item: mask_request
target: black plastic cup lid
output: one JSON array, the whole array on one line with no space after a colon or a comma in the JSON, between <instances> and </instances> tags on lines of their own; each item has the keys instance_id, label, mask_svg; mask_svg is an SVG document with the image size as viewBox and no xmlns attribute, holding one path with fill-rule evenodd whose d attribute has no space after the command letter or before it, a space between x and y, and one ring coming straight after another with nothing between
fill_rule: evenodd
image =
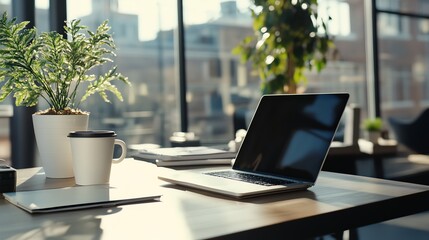
<instances>
[{"instance_id":1,"label":"black plastic cup lid","mask_svg":"<svg viewBox=\"0 0 429 240\"><path fill-rule=\"evenodd\" d=\"M68 137L83 138L92 138L111 137L116 137L117 135L114 131L104 130L88 130L86 131L71 131L68 135Z\"/></svg>"}]
</instances>

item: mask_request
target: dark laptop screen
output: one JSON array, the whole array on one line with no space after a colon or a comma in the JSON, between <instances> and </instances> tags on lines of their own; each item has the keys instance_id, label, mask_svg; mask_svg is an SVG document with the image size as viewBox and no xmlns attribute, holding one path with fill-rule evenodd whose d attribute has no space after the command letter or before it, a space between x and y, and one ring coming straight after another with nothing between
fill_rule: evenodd
<instances>
[{"instance_id":1,"label":"dark laptop screen","mask_svg":"<svg viewBox=\"0 0 429 240\"><path fill-rule=\"evenodd\" d=\"M251 122L246 136L240 149L233 167L235 169L287 177L308 182L315 182L323 163L345 107L349 96L347 93L336 93L334 94L307 94L285 95L265 95L261 99Z\"/></svg>"}]
</instances>

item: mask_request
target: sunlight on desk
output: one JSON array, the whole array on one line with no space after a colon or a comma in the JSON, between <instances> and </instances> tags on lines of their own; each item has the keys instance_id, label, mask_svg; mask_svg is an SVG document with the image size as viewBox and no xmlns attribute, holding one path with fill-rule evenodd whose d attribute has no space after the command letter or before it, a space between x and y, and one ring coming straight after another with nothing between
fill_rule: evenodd
<instances>
[{"instance_id":1,"label":"sunlight on desk","mask_svg":"<svg viewBox=\"0 0 429 240\"><path fill-rule=\"evenodd\" d=\"M125 186L130 189L159 186L162 193L160 201L147 203L126 205L109 208L97 208L49 214L29 214L0 198L0 239L46 239L50 238L73 239L122 239L127 238L150 239L199 239L212 238L235 239L239 238L260 239L267 236L278 237L287 235L292 238L313 237L379 222L428 210L429 194L429 186L410 184L371 178L326 172L322 172L315 186L306 191L299 191L246 199L238 201L233 199L198 190L172 185L157 179L157 169L155 165L144 162L128 159L121 163L113 166L111 183L117 186ZM70 184L70 179L56 182L49 179L42 181L43 177L40 173L40 168L19 170L21 189L37 189ZM394 211L389 211L396 206L402 206Z\"/></svg>"}]
</instances>

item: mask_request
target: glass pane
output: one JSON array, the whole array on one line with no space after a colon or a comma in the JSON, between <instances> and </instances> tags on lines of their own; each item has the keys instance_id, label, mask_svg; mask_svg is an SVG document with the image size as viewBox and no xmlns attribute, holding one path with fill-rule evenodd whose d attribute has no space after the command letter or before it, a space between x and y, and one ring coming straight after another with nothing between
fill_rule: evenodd
<instances>
[{"instance_id":1,"label":"glass pane","mask_svg":"<svg viewBox=\"0 0 429 240\"><path fill-rule=\"evenodd\" d=\"M406 39L399 35L393 35L388 38L380 37L379 40L380 62L380 84L382 103L381 107L382 115L385 119L392 116L404 118L413 118L423 110L429 106L429 79L428 75L429 63L429 41L428 34L421 27L427 24L427 19L400 17L407 19L409 29L415 29L410 32L410 36ZM425 4L420 6L426 8L425 12L429 12L429 5Z\"/></svg>"},{"instance_id":2,"label":"glass pane","mask_svg":"<svg viewBox=\"0 0 429 240\"><path fill-rule=\"evenodd\" d=\"M215 144L226 143L234 137L232 114L242 103L246 106L253 101L254 95L259 95L259 79L247 77L247 70L237 61L237 57L230 52L244 37L251 34L251 25L249 8L249 1L225 1L215 0L209 1L183 0L185 25L187 82L189 130L195 132L202 140L203 144Z\"/></svg>"},{"instance_id":3,"label":"glass pane","mask_svg":"<svg viewBox=\"0 0 429 240\"><path fill-rule=\"evenodd\" d=\"M378 0L374 1L376 2L377 9L382 10L392 11L406 13L423 14L427 15L428 14L427 9L421 7L422 4L427 4L428 0Z\"/></svg>"},{"instance_id":4,"label":"glass pane","mask_svg":"<svg viewBox=\"0 0 429 240\"><path fill-rule=\"evenodd\" d=\"M6 12L7 12L10 17L12 13L11 4L11 0L0 0L0 11L1 13Z\"/></svg>"},{"instance_id":5,"label":"glass pane","mask_svg":"<svg viewBox=\"0 0 429 240\"><path fill-rule=\"evenodd\" d=\"M133 1L96 1L88 2L84 0L68 2L68 15L70 19L78 17L94 28L97 24L88 22L95 19L109 19L119 47L116 62L121 72L130 77L134 87L127 91L128 96L126 102L107 105L95 99L88 101L88 106L94 105L90 124L95 128L106 128L115 129L132 143L145 142L154 142L165 144L168 137L174 131L179 130L176 94L176 75L174 57L174 29L176 25L176 14L175 1L142 1L141 7ZM184 0L184 12L186 43L187 90L189 129L201 137L203 144L225 143L234 137L233 115L243 109L254 109L260 94L258 77L251 74L250 64L244 66L231 51L245 36L252 34L249 1L208 1ZM358 1L332 1L325 0L330 9L328 13L334 17L332 31L336 36L336 43L341 60L331 61L321 74L308 73L307 92L326 91L346 91L351 93L351 101L366 109L364 81L365 71L363 23L357 19L363 19L363 4ZM138 20L128 20L126 25L120 25L120 14L138 16ZM136 35L126 29L132 27L135 22L143 29ZM147 124L152 126L152 132L145 132ZM193 11L197 6L200 11Z\"/></svg>"},{"instance_id":6,"label":"glass pane","mask_svg":"<svg viewBox=\"0 0 429 240\"><path fill-rule=\"evenodd\" d=\"M10 164L10 154L11 148L9 134L10 121L8 116L12 113L11 97L9 97L0 103L0 159L6 160L6 164ZM1 14L7 11L8 16L12 16L11 0L0 0L0 10Z\"/></svg>"},{"instance_id":7,"label":"glass pane","mask_svg":"<svg viewBox=\"0 0 429 240\"><path fill-rule=\"evenodd\" d=\"M379 36L383 37L387 37L392 36L395 38L401 37L404 38L409 38L409 30L408 25L409 27L408 19L399 16L394 14L382 13L377 14L378 20L378 28ZM382 10L393 11L397 11L401 12L405 11L410 12L410 4L404 4L399 0L380 0L376 1L377 5L377 9Z\"/></svg>"},{"instance_id":8,"label":"glass pane","mask_svg":"<svg viewBox=\"0 0 429 240\"><path fill-rule=\"evenodd\" d=\"M258 76L253 75L250 63L245 65L240 62L238 55L234 55L230 52L242 39L252 34L252 20L249 9L251 1L246 0L238 1L230 1L214 0L210 1L184 0L184 13L186 41L186 51L188 102L190 130L200 135L203 143L208 144L226 143L234 137L234 116L243 115L249 119L261 94ZM335 35L335 43L338 50L338 58L329 62L327 67L322 73L310 72L306 73L308 78L307 92L322 92L343 91L351 93L350 103L358 104L366 111L364 23L363 1L320 0L320 14L329 14L333 19L330 23L331 34Z\"/></svg>"},{"instance_id":9,"label":"glass pane","mask_svg":"<svg viewBox=\"0 0 429 240\"><path fill-rule=\"evenodd\" d=\"M50 31L49 26L49 0L35 0L35 5L36 9L35 16L35 24L37 28L39 33L42 32Z\"/></svg>"},{"instance_id":10,"label":"glass pane","mask_svg":"<svg viewBox=\"0 0 429 240\"><path fill-rule=\"evenodd\" d=\"M112 104L105 104L100 97L96 95L86 101L81 108L91 112L90 121L90 129L106 129L115 130L118 134L118 138L125 140L128 144L147 143L156 143L164 145L173 131L179 131L176 89L177 83L175 71L174 46L175 38L174 34L177 24L176 1L172 0L120 0L107 1L103 0L75 0L67 2L68 16L69 20L78 18L92 31L107 18L118 49L114 64L118 66L118 71L128 77L132 84L130 88L120 85L124 98L123 103L111 96Z\"/></svg>"},{"instance_id":11,"label":"glass pane","mask_svg":"<svg viewBox=\"0 0 429 240\"><path fill-rule=\"evenodd\" d=\"M308 81L307 92L335 92L337 91L350 93L349 104L355 104L361 108L361 115L366 115L367 110L366 77L366 61L365 36L364 15L364 5L363 1L357 1L349 0L345 1L339 0L319 0L319 12L327 12L332 19L328 24L329 33L334 37L335 51L329 56L327 67L319 73L315 71L307 72Z\"/></svg>"},{"instance_id":12,"label":"glass pane","mask_svg":"<svg viewBox=\"0 0 429 240\"><path fill-rule=\"evenodd\" d=\"M3 15L4 12L7 12L10 17L12 15L11 0L0 0L0 11Z\"/></svg>"},{"instance_id":13,"label":"glass pane","mask_svg":"<svg viewBox=\"0 0 429 240\"><path fill-rule=\"evenodd\" d=\"M399 118L412 119L429 106L429 98L428 94L429 86L428 71L429 61L429 20L428 22L429 2L426 0L379 0L376 7L381 11L386 10L400 13L422 15L421 17L417 16L412 17L402 16L390 13L382 13L378 14L378 18L377 29L380 34L378 39L379 51L380 75L381 109L381 113L386 123L388 118L393 117Z\"/></svg>"}]
</instances>

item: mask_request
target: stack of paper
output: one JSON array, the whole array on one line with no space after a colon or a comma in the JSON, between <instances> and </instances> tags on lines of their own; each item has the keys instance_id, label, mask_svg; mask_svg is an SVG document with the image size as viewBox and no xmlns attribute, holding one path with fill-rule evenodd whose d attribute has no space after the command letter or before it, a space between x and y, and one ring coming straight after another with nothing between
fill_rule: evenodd
<instances>
[{"instance_id":1,"label":"stack of paper","mask_svg":"<svg viewBox=\"0 0 429 240\"><path fill-rule=\"evenodd\" d=\"M231 164L231 162L235 157L236 153L220 149L204 146L198 146L196 147L182 147L160 148L139 149L135 155L134 153L135 158L149 161L157 164L157 166L176 166L199 165L227 164Z\"/></svg>"},{"instance_id":2,"label":"stack of paper","mask_svg":"<svg viewBox=\"0 0 429 240\"><path fill-rule=\"evenodd\" d=\"M394 140L379 139L377 143L373 143L367 140L363 139L359 139L359 145L360 151L361 151L368 154L392 154L397 152L397 142Z\"/></svg>"}]
</instances>

